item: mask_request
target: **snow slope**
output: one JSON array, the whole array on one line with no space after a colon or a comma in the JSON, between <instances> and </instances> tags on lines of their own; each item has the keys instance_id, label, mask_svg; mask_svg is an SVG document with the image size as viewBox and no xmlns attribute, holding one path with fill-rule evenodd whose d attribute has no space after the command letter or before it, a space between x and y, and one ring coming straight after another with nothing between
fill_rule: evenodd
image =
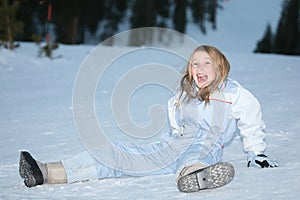
<instances>
[{"instance_id":1,"label":"snow slope","mask_svg":"<svg viewBox=\"0 0 300 200\"><path fill-rule=\"evenodd\" d=\"M267 128L267 135L266 140L268 145L266 154L277 159L280 163L280 167L275 169L259 169L246 167L246 155L243 151L239 136L234 140L231 145L225 148L224 160L232 163L236 170L236 175L233 181L228 185L219 189L203 191L192 194L180 193L176 188L173 174L158 176L99 180L60 185L44 185L29 189L24 186L18 172L19 150L28 150L38 159L45 162L57 161L79 153L84 149L77 134L73 120L72 100L73 84L81 63L94 47L81 45L73 46L61 45L54 55L63 55L60 59L37 58L37 47L30 43L22 43L21 47L12 52L2 49L0 51L0 153L0 199L200 199L255 199L259 200L268 199L298 199L300 192L298 188L300 173L299 150L300 108L299 104L300 98L299 92L300 57L276 55L252 54L247 45L239 45L239 43L249 44L253 37L250 33L246 38L242 38L236 43L235 35L224 40L213 40L216 36L206 37L205 43L212 43L224 51L231 63L232 67L230 77L238 81L255 94L261 103ZM138 91L132 101L133 119L141 123L147 123L147 112L153 102L165 105L170 94L166 89L150 88ZM116 69L112 67L102 84L97 91L95 108L97 112L106 114L110 112L110 107L103 107L102 102L109 103L111 94L110 86L115 84L116 78L129 68ZM168 63L174 69L181 71L184 66L183 62L166 58L162 56L157 59ZM113 55L120 50L120 47L102 47L107 56ZM104 123L107 129L113 132L118 130L111 120ZM228 8L233 9L238 3L232 0L232 6ZM263 30L256 30L255 34L261 36ZM147 55L135 58L143 61ZM193 51L186 46L186 52ZM131 142L125 136L124 142ZM140 97L145 101L140 104Z\"/></svg>"},{"instance_id":2,"label":"snow slope","mask_svg":"<svg viewBox=\"0 0 300 200\"><path fill-rule=\"evenodd\" d=\"M80 152L83 148L74 127L72 115L72 87L80 63L93 47L87 46L66 46L62 45L56 53L64 55L61 59L51 60L44 58L36 58L35 52L36 48L33 44L22 43L22 47L14 52L1 50L0 63L1 110L0 121L1 144L0 169L0 195L1 199L99 199L159 199L179 199L184 198L195 199L200 197L206 199L210 198L219 199L296 199L300 194L298 189L300 172L300 167L297 154L299 150L300 106L299 107L300 96L295 91L299 90L300 81L298 77L300 70L299 65L300 57L238 53L231 53L227 55L232 65L231 77L237 80L252 91L261 101L268 134L266 139L268 144L267 154L278 159L281 165L278 169L258 169L246 167L246 156L243 152L239 137L225 150L224 160L232 162L236 169L236 177L232 183L220 189L191 194L183 194L177 191L173 175L169 175L134 178L111 179L62 185L45 185L29 189L24 186L18 174L18 151L23 149L28 150L38 159L49 162L66 158ZM158 92L147 94L141 90L141 95L148 95L145 101L150 102L166 91ZM111 47L103 47L109 54L113 54L119 48ZM160 100L165 103L169 95L162 95ZM136 103L135 109L145 110L140 105ZM114 124L108 124L108 128L115 129ZM101 90L103 95L110 91ZM100 95L104 100L109 97ZM109 112L109 108L100 111Z\"/></svg>"}]
</instances>

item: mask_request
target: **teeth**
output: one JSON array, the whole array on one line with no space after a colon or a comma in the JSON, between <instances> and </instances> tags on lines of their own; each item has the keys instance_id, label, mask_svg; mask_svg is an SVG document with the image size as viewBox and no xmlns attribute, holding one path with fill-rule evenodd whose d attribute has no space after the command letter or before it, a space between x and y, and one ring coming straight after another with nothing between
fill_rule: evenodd
<instances>
[{"instance_id":1,"label":"teeth","mask_svg":"<svg viewBox=\"0 0 300 200\"><path fill-rule=\"evenodd\" d=\"M203 77L207 75L204 74L197 74L197 77Z\"/></svg>"},{"instance_id":2,"label":"teeth","mask_svg":"<svg viewBox=\"0 0 300 200\"><path fill-rule=\"evenodd\" d=\"M206 77L206 75L204 74L197 74L197 77L200 78Z\"/></svg>"}]
</instances>

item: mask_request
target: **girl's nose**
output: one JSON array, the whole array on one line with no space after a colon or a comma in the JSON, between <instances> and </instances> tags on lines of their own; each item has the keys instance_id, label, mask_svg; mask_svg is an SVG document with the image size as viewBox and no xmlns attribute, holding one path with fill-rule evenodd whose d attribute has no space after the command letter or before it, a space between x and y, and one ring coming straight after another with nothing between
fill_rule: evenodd
<instances>
[{"instance_id":1,"label":"girl's nose","mask_svg":"<svg viewBox=\"0 0 300 200\"><path fill-rule=\"evenodd\" d=\"M193 65L193 68L197 71L202 71L203 69L202 65L198 64L199 65Z\"/></svg>"}]
</instances>

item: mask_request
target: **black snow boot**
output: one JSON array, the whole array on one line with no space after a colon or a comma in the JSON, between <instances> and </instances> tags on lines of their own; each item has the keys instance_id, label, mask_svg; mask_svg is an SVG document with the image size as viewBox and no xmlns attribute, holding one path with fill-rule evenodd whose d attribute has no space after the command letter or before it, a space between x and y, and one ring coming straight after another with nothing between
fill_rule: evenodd
<instances>
[{"instance_id":1,"label":"black snow boot","mask_svg":"<svg viewBox=\"0 0 300 200\"><path fill-rule=\"evenodd\" d=\"M34 186L43 184L44 180L42 172L39 167L35 159L29 153L25 151L21 151L20 154L19 168L19 172L20 176L24 179L24 184L28 187L32 187Z\"/></svg>"}]
</instances>

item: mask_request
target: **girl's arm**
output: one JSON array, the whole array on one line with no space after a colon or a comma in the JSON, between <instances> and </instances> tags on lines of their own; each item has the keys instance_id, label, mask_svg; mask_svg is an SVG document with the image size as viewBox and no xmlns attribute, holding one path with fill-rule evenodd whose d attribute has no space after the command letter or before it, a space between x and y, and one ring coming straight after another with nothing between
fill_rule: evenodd
<instances>
[{"instance_id":1,"label":"girl's arm","mask_svg":"<svg viewBox=\"0 0 300 200\"><path fill-rule=\"evenodd\" d=\"M264 141L265 135L264 128L265 130L265 124L262 118L262 114L260 104L256 98L246 89L239 85L238 88L238 92L235 100L232 106L231 114L233 118L238 119L237 125L240 131L240 134L243 138L243 142L244 150L248 152L252 152L256 154L256 155L262 153L265 149L266 145Z\"/></svg>"},{"instance_id":2,"label":"girl's arm","mask_svg":"<svg viewBox=\"0 0 300 200\"><path fill-rule=\"evenodd\" d=\"M178 114L179 116L178 112L178 108L176 106L177 96L175 96L171 98L168 102L168 115L169 121L171 128L173 134L178 135L179 135L180 131L180 126L178 124L178 119L179 121Z\"/></svg>"},{"instance_id":3,"label":"girl's arm","mask_svg":"<svg viewBox=\"0 0 300 200\"><path fill-rule=\"evenodd\" d=\"M262 115L261 111L260 104L256 98L247 90L238 84L238 91L234 99L231 112L232 117L239 120L238 121L237 125L240 131L240 135L244 138L243 139L244 150L248 152L247 165L248 167L252 166L264 168L273 167L278 167L279 165L277 161L264 155L263 152L265 150L266 146L264 139L265 137L265 131L264 133L265 125L262 119Z\"/></svg>"}]
</instances>

